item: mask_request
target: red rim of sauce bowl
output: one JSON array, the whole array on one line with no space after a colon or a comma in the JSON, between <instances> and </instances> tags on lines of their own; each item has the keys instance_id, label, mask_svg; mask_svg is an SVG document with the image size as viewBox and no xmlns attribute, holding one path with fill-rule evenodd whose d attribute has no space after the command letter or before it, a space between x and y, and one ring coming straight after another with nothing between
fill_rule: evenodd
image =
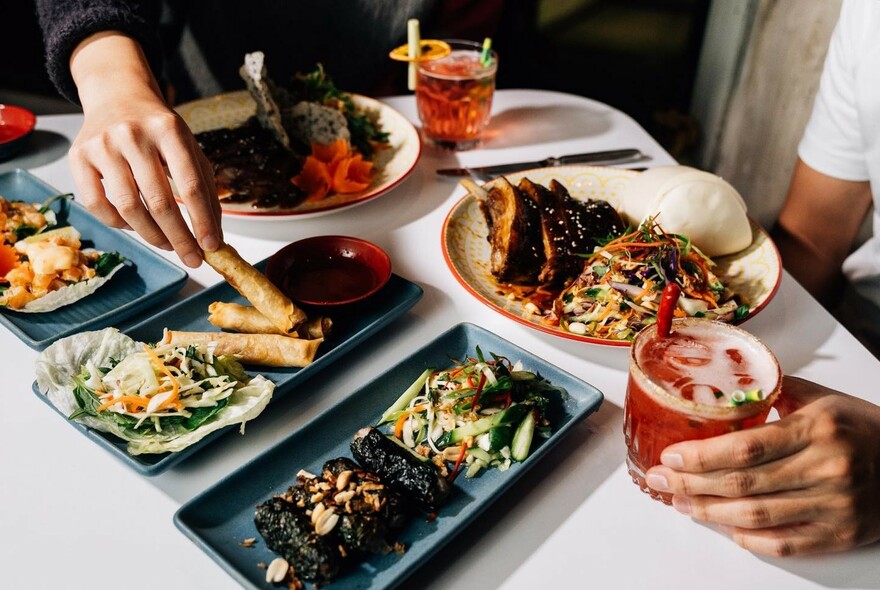
<instances>
[{"instance_id":1,"label":"red rim of sauce bowl","mask_svg":"<svg viewBox=\"0 0 880 590\"><path fill-rule=\"evenodd\" d=\"M359 238L332 235L307 238L287 245L273 255L267 263L266 276L291 299L300 304L316 306L341 306L364 300L380 290L389 280L391 273L391 262L386 252L374 244Z\"/></svg>"},{"instance_id":2,"label":"red rim of sauce bowl","mask_svg":"<svg viewBox=\"0 0 880 590\"><path fill-rule=\"evenodd\" d=\"M15 155L25 146L33 132L36 124L36 115L25 108L12 105L7 105L0 103L0 160L5 160Z\"/></svg>"}]
</instances>

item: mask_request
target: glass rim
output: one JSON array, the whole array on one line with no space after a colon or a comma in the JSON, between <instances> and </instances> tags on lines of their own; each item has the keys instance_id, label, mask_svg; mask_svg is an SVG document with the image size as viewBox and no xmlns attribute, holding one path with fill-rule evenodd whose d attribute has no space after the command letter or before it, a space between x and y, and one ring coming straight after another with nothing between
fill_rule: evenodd
<instances>
[{"instance_id":1,"label":"glass rim","mask_svg":"<svg viewBox=\"0 0 880 590\"><path fill-rule=\"evenodd\" d=\"M765 343L756 336L732 324L703 318L686 317L674 319L672 325L711 324L717 329L726 330L752 342L774 363L776 377L775 386L762 400L742 404L738 406L720 406L703 404L671 394L649 377L637 362L637 354L640 349L639 343L646 340L657 331L657 323L653 324L638 332L630 347L630 357L629 374L646 393L668 408L703 418L726 420L739 420L764 411L776 401L782 390L782 370L777 358Z\"/></svg>"},{"instance_id":2,"label":"glass rim","mask_svg":"<svg viewBox=\"0 0 880 590\"><path fill-rule=\"evenodd\" d=\"M452 39L440 39L449 44L452 50L460 49L471 50L481 54L482 50L482 43L476 41L464 39L450 38ZM494 49L490 49L489 52L492 58L492 63L488 66L483 66L480 72L480 76L486 76L496 73L498 66L498 54ZM445 56L417 63L419 69L425 68L430 74L430 64L442 62L450 56Z\"/></svg>"}]
</instances>

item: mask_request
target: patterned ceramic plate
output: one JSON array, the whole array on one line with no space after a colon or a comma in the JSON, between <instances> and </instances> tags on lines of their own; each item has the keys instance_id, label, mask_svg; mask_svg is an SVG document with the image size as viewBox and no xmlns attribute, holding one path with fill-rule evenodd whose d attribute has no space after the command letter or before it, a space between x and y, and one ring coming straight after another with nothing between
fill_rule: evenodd
<instances>
[{"instance_id":1,"label":"patterned ceramic plate","mask_svg":"<svg viewBox=\"0 0 880 590\"><path fill-rule=\"evenodd\" d=\"M603 339L575 334L540 321L540 316L528 313L523 307L523 302L509 300L492 277L489 264L490 246L487 240L488 230L476 198L468 195L455 205L445 220L441 239L444 257L453 274L467 291L494 310L520 323L541 331L570 339L611 346L629 346L629 342ZM716 258L716 273L722 282L752 307L747 320L766 306L778 290L781 279L782 267L778 251L766 231L752 219L753 243L744 250L732 255ZM618 209L621 190L638 173L621 169L581 166L564 166L532 170L506 175L514 185L523 177L546 186L553 178L565 185L575 199L605 199Z\"/></svg>"},{"instance_id":2,"label":"patterned ceramic plate","mask_svg":"<svg viewBox=\"0 0 880 590\"><path fill-rule=\"evenodd\" d=\"M403 181L415 167L421 152L421 142L417 131L405 117L390 107L376 100L359 95L352 95L355 104L365 110L378 112L379 125L389 133L390 148L377 152L374 162L376 173L370 187L361 192L343 195L332 195L316 203L303 203L293 208L268 208L256 209L248 203L222 203L224 214L235 216L257 216L270 219L283 219L313 217L361 204L387 192ZM255 104L247 91L243 90L219 95L186 103L175 108L194 133L208 130L239 125L255 113Z\"/></svg>"}]
</instances>

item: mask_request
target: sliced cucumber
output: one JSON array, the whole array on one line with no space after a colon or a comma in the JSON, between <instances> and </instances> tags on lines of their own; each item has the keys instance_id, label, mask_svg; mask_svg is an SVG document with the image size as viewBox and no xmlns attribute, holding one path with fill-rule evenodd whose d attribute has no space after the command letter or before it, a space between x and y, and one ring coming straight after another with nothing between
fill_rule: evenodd
<instances>
[{"instance_id":1,"label":"sliced cucumber","mask_svg":"<svg viewBox=\"0 0 880 590\"><path fill-rule=\"evenodd\" d=\"M499 451L504 447L510 445L514 434L514 426L507 424L501 424L491 429L488 434L489 438L490 451Z\"/></svg>"},{"instance_id":2,"label":"sliced cucumber","mask_svg":"<svg viewBox=\"0 0 880 590\"><path fill-rule=\"evenodd\" d=\"M529 454L536 423L533 411L529 412L518 426L513 438L511 446L511 455L514 460L521 462L527 458Z\"/></svg>"},{"instance_id":3,"label":"sliced cucumber","mask_svg":"<svg viewBox=\"0 0 880 590\"><path fill-rule=\"evenodd\" d=\"M505 412L499 412L494 414L484 417L456 428L447 433L441 440L446 442L446 444L456 444L461 442L468 436L475 436L488 432L494 427L502 423Z\"/></svg>"},{"instance_id":4,"label":"sliced cucumber","mask_svg":"<svg viewBox=\"0 0 880 590\"><path fill-rule=\"evenodd\" d=\"M501 423L514 425L519 424L525 415L531 408L531 404L523 403L511 404L507 409L504 410Z\"/></svg>"},{"instance_id":5,"label":"sliced cucumber","mask_svg":"<svg viewBox=\"0 0 880 590\"><path fill-rule=\"evenodd\" d=\"M466 454L474 456L478 460L483 462L488 465L493 459L492 455L482 449L478 447L469 447Z\"/></svg>"},{"instance_id":6,"label":"sliced cucumber","mask_svg":"<svg viewBox=\"0 0 880 590\"><path fill-rule=\"evenodd\" d=\"M400 415L399 413L408 407L410 402L420 393L427 380L433 372L433 369L426 369L401 395L382 415L377 425L380 425L396 419Z\"/></svg>"}]
</instances>

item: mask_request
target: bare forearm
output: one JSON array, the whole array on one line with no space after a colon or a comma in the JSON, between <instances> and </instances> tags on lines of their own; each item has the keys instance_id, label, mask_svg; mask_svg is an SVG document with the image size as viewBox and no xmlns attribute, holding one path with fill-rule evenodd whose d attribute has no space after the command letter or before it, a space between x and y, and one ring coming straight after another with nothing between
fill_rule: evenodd
<instances>
[{"instance_id":1,"label":"bare forearm","mask_svg":"<svg viewBox=\"0 0 880 590\"><path fill-rule=\"evenodd\" d=\"M70 61L70 70L77 87L80 100L86 113L92 108L98 108L110 100L131 99L162 100L158 84L139 44L128 36L115 31L106 31L91 36L83 40L72 53Z\"/></svg>"},{"instance_id":2,"label":"bare forearm","mask_svg":"<svg viewBox=\"0 0 880 590\"><path fill-rule=\"evenodd\" d=\"M851 249L860 226L871 205L871 191L868 182L841 180L824 175L798 160L792 179L788 195L773 234L781 254L784 266L807 290L823 303L831 302L842 286L841 265Z\"/></svg>"}]
</instances>

